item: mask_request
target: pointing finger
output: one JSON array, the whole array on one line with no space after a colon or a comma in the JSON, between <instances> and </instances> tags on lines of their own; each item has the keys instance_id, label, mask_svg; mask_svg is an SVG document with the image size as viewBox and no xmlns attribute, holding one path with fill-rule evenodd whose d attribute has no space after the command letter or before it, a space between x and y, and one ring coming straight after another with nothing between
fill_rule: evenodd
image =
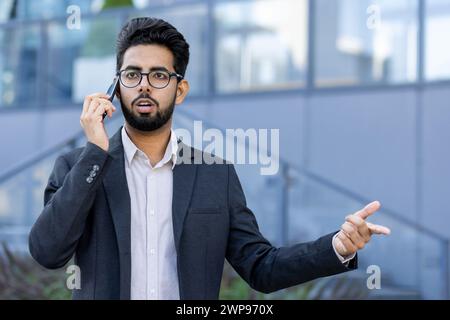
<instances>
[{"instance_id":1,"label":"pointing finger","mask_svg":"<svg viewBox=\"0 0 450 320\"><path fill-rule=\"evenodd\" d=\"M391 232L392 231L388 228L384 226L374 224L370 223L367 223L367 225L372 234L378 234L389 235Z\"/></svg>"},{"instance_id":2,"label":"pointing finger","mask_svg":"<svg viewBox=\"0 0 450 320\"><path fill-rule=\"evenodd\" d=\"M365 219L380 209L381 205L379 201L373 201L367 205L361 210L355 213L355 214L363 219Z\"/></svg>"}]
</instances>

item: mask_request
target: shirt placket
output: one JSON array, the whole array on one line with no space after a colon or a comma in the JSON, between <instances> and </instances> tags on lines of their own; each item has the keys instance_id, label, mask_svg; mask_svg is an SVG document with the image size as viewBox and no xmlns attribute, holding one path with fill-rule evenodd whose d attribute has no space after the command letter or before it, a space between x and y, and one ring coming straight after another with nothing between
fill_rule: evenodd
<instances>
[{"instance_id":1,"label":"shirt placket","mask_svg":"<svg viewBox=\"0 0 450 320\"><path fill-rule=\"evenodd\" d=\"M146 210L147 222L147 233L148 237L147 254L147 286L148 299L158 299L158 260L157 258L158 254L157 250L158 246L158 234L156 210L155 206L156 204L156 196L155 198L156 191L155 176L154 172L151 168L147 179L147 206Z\"/></svg>"}]
</instances>

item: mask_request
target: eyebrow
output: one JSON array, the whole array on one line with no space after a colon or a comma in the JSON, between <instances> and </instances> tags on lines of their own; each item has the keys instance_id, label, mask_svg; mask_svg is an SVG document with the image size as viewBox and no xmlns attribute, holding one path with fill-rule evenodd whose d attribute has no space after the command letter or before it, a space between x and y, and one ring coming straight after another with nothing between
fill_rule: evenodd
<instances>
[{"instance_id":1,"label":"eyebrow","mask_svg":"<svg viewBox=\"0 0 450 320\"><path fill-rule=\"evenodd\" d=\"M150 68L149 72L154 71L162 71L171 72L166 67L162 66L157 66ZM133 65L129 65L123 70L135 70L142 71L143 69L141 67Z\"/></svg>"}]
</instances>

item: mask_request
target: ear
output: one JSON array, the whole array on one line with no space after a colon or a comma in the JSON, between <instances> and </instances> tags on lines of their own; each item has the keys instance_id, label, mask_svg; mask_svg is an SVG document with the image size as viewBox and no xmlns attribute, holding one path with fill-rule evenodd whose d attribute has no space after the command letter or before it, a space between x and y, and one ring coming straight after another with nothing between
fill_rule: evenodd
<instances>
[{"instance_id":1,"label":"ear","mask_svg":"<svg viewBox=\"0 0 450 320\"><path fill-rule=\"evenodd\" d=\"M190 88L189 82L185 79L184 79L180 81L177 86L177 90L175 104L181 104L184 100L188 93Z\"/></svg>"}]
</instances>

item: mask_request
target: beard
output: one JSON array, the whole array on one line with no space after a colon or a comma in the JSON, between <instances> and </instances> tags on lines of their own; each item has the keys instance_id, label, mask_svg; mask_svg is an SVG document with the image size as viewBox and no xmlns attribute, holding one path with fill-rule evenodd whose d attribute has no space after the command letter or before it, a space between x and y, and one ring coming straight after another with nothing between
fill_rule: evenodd
<instances>
[{"instance_id":1,"label":"beard","mask_svg":"<svg viewBox=\"0 0 450 320\"><path fill-rule=\"evenodd\" d=\"M162 110L157 102L148 95L149 94L144 93L135 99L131 104L129 109L123 102L121 97L120 99L120 103L123 115L128 124L135 129L141 131L153 131L158 129L165 125L171 118L173 114L175 103L176 97L176 93L173 99L169 106L163 110ZM138 113L133 110L133 106L134 102L142 98L148 99L152 100L156 107L156 111L154 115L150 113Z\"/></svg>"}]
</instances>

